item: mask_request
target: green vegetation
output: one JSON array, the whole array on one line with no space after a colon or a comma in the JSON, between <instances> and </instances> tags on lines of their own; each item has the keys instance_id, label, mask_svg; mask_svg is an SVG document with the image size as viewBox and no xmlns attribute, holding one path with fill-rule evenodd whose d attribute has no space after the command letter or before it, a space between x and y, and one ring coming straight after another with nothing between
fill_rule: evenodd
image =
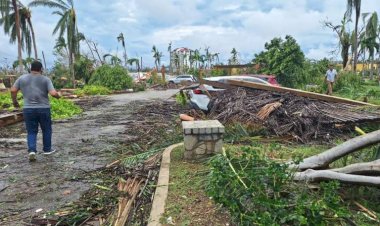
<instances>
[{"instance_id":1,"label":"green vegetation","mask_svg":"<svg viewBox=\"0 0 380 226\"><path fill-rule=\"evenodd\" d=\"M268 150L269 145L262 145L258 143L249 147L228 147L226 152L222 155L215 156L210 162L211 166L207 187L208 194L217 202L228 208L235 223L241 225L346 225L353 221L359 225L371 225L375 222L350 209L344 193L341 192L341 185L337 182L322 183L312 191L305 183L297 183L292 181L293 172L289 170L286 164L278 160L279 156L286 153L297 156L307 149L307 155L318 153L320 149L300 148L295 152L291 146L283 153L283 147L279 145ZM352 187L343 189L350 194L353 201L360 197L352 195L358 188Z\"/></svg>"},{"instance_id":2,"label":"green vegetation","mask_svg":"<svg viewBox=\"0 0 380 226\"><path fill-rule=\"evenodd\" d=\"M272 74L277 75L277 79L279 83L285 86L292 87L296 87L300 85L304 82L303 73L303 66L305 62L305 57L300 47L296 41L292 36L287 35L284 40L280 38L273 38L270 42L265 44L265 51L260 52L259 54L255 54L255 58L253 62L260 65L259 73Z\"/></svg>"},{"instance_id":3,"label":"green vegetation","mask_svg":"<svg viewBox=\"0 0 380 226\"><path fill-rule=\"evenodd\" d=\"M90 95L107 95L112 93L111 90L110 90L106 87L94 85L85 85L83 88L79 89L77 89L74 93L74 94L79 96Z\"/></svg>"},{"instance_id":4,"label":"green vegetation","mask_svg":"<svg viewBox=\"0 0 380 226\"><path fill-rule=\"evenodd\" d=\"M62 119L69 118L82 112L82 110L79 106L75 105L72 101L64 99L60 99L50 98L52 117L54 119ZM10 93L4 93L0 94L0 113L2 110L9 111L15 110L14 109L11 98ZM18 97L21 106L21 108L23 104L22 97L22 96L19 92Z\"/></svg>"},{"instance_id":5,"label":"green vegetation","mask_svg":"<svg viewBox=\"0 0 380 226\"><path fill-rule=\"evenodd\" d=\"M73 103L72 101L64 99L61 98L61 99L50 98L51 108L52 118L55 119L64 119L69 118L75 115L82 113L82 109L78 106Z\"/></svg>"},{"instance_id":6,"label":"green vegetation","mask_svg":"<svg viewBox=\"0 0 380 226\"><path fill-rule=\"evenodd\" d=\"M10 92L5 92L7 93L0 93L0 112L3 111L12 111L16 109L13 106ZM23 94L19 93L17 98L20 100L22 99L22 95ZM21 101L20 104L22 108L23 103Z\"/></svg>"},{"instance_id":7,"label":"green vegetation","mask_svg":"<svg viewBox=\"0 0 380 226\"><path fill-rule=\"evenodd\" d=\"M380 87L375 81L367 80L369 81L364 81L354 74L350 73L348 75L342 74L344 75L340 76L337 82L335 91L335 95L356 100L365 101L375 104L380 105Z\"/></svg>"},{"instance_id":8,"label":"green vegetation","mask_svg":"<svg viewBox=\"0 0 380 226\"><path fill-rule=\"evenodd\" d=\"M176 100L177 104L178 104L182 106L186 106L187 102L187 100L186 95L182 92L178 93L176 95Z\"/></svg>"},{"instance_id":9,"label":"green vegetation","mask_svg":"<svg viewBox=\"0 0 380 226\"><path fill-rule=\"evenodd\" d=\"M108 88L112 90L122 90L130 88L132 88L133 83L133 79L128 75L128 71L124 68L121 66L117 65L113 66L105 64L97 68L94 73L89 82L90 85L94 85L103 86Z\"/></svg>"}]
</instances>

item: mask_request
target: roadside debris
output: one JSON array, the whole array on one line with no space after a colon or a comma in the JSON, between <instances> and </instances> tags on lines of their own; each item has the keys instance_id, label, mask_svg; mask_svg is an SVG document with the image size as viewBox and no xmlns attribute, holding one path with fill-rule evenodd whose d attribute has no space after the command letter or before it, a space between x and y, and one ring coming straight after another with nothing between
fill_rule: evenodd
<instances>
[{"instance_id":1,"label":"roadside debris","mask_svg":"<svg viewBox=\"0 0 380 226\"><path fill-rule=\"evenodd\" d=\"M248 126L258 124L263 125L278 136L291 135L302 142L306 142L312 139L323 138L330 136L336 136L348 129L353 129L355 125L369 122L380 121L380 110L375 108L370 111L364 109L367 107L361 107L353 105L341 103L332 103L298 96L288 93L280 93L262 90L257 90L245 88L235 88L223 91L218 95L212 99L212 106L209 117L220 121L223 123L240 123Z\"/></svg>"}]
</instances>

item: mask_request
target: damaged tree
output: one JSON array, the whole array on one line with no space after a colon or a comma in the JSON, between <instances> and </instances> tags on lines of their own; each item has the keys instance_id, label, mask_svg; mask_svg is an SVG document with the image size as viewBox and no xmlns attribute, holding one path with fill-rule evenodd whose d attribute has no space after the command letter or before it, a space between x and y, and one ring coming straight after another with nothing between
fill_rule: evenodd
<instances>
[{"instance_id":1,"label":"damaged tree","mask_svg":"<svg viewBox=\"0 0 380 226\"><path fill-rule=\"evenodd\" d=\"M328 168L331 163L345 156L369 146L380 143L380 130L371 133L354 138L324 152L305 159L297 165L291 165L291 167L304 172L296 172L294 176L294 180L299 181L308 181L315 182L329 180L337 180L343 183L346 183L362 185L375 186L380 187L380 178L372 175L379 175L380 171L380 160L376 160L368 163L360 163L349 165L343 168L331 169Z\"/></svg>"}]
</instances>

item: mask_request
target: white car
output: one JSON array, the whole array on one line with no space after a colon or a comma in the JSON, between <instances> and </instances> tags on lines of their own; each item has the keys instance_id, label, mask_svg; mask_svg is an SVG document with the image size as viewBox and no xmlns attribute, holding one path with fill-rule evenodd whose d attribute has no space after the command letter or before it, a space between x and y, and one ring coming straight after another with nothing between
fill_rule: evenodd
<instances>
[{"instance_id":1,"label":"white car","mask_svg":"<svg viewBox=\"0 0 380 226\"><path fill-rule=\"evenodd\" d=\"M225 89L216 88L212 86L204 84L203 86L204 88L199 87L195 89L191 90L187 92L190 104L192 108L199 109L205 111L209 111L211 108L210 103L210 99L208 95L206 95L204 89L205 89L210 93L224 90ZM215 77L205 78L205 80L214 81L218 82L225 83L229 80L234 80L245 81L263 84L269 85L273 85L268 82L262 79L254 77L246 76L221 76L219 77Z\"/></svg>"},{"instance_id":2,"label":"white car","mask_svg":"<svg viewBox=\"0 0 380 226\"><path fill-rule=\"evenodd\" d=\"M176 77L168 80L169 83L179 84L184 81L187 81L192 83L197 81L193 75L180 75Z\"/></svg>"}]
</instances>

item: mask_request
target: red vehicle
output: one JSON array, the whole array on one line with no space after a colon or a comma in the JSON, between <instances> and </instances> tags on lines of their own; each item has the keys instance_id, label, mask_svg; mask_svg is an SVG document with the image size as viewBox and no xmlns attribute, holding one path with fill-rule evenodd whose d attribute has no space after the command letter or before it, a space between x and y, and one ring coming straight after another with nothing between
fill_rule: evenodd
<instances>
[{"instance_id":1,"label":"red vehicle","mask_svg":"<svg viewBox=\"0 0 380 226\"><path fill-rule=\"evenodd\" d=\"M247 74L247 76L250 76L259 78L264 80L271 84L271 85L279 87L280 85L277 81L275 75L270 75L254 74Z\"/></svg>"}]
</instances>

